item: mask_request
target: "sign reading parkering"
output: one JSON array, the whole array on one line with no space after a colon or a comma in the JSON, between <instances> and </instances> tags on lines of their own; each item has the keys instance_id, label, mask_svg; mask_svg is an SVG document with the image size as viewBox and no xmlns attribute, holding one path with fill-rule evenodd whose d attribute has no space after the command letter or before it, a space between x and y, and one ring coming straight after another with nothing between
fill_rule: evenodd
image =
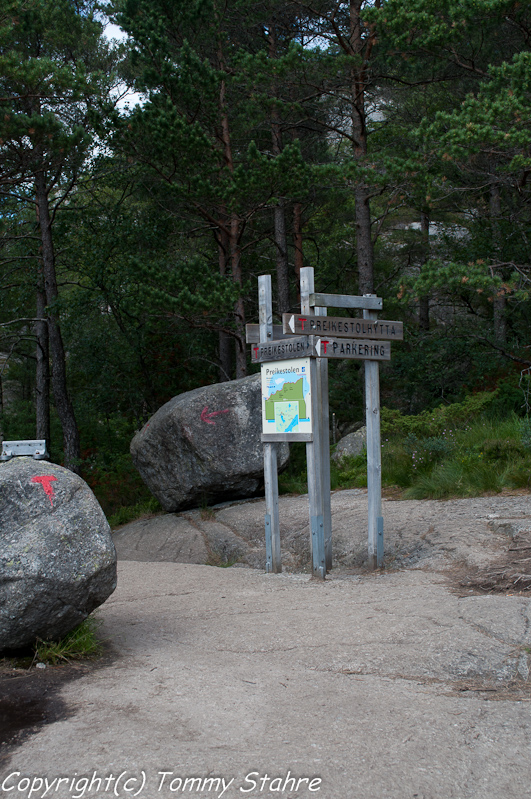
<instances>
[{"instance_id":1,"label":"sign reading parkering","mask_svg":"<svg viewBox=\"0 0 531 799\"><path fill-rule=\"evenodd\" d=\"M283 313L283 328L285 333L291 333L295 335L307 335L328 336L347 338L359 338L391 340L403 340L403 323L398 321L374 320L355 318L331 317Z\"/></svg>"},{"instance_id":2,"label":"sign reading parkering","mask_svg":"<svg viewBox=\"0 0 531 799\"><path fill-rule=\"evenodd\" d=\"M318 357L331 358L339 358L369 360L391 360L391 345L389 341L362 340L356 340L329 338L320 337L316 339L315 347L317 352Z\"/></svg>"}]
</instances>

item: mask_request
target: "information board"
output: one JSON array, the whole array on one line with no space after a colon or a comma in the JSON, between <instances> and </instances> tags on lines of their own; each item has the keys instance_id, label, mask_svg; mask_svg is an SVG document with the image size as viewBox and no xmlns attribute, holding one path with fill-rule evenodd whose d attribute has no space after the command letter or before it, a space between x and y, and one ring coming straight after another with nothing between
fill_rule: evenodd
<instances>
[{"instance_id":1,"label":"information board","mask_svg":"<svg viewBox=\"0 0 531 799\"><path fill-rule=\"evenodd\" d=\"M312 434L311 401L310 357L264 363L261 367L262 393L262 429L264 437L273 435L276 440L298 440Z\"/></svg>"}]
</instances>

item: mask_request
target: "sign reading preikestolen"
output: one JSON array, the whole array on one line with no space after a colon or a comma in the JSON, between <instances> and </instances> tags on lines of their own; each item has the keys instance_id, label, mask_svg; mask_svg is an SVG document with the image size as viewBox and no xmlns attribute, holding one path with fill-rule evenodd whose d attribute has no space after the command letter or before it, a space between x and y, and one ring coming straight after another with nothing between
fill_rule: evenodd
<instances>
[{"instance_id":1,"label":"sign reading preikestolen","mask_svg":"<svg viewBox=\"0 0 531 799\"><path fill-rule=\"evenodd\" d=\"M290 338L277 341L272 341L256 344L251 347L251 359L253 363L281 360L291 357L303 358L316 355L315 347L313 340L305 336L294 338Z\"/></svg>"},{"instance_id":2,"label":"sign reading preikestolen","mask_svg":"<svg viewBox=\"0 0 531 799\"><path fill-rule=\"evenodd\" d=\"M312 432L310 358L298 358L294 359L262 364L261 371L262 397L262 422L263 440L302 440L302 434L309 436Z\"/></svg>"},{"instance_id":3,"label":"sign reading preikestolen","mask_svg":"<svg viewBox=\"0 0 531 799\"><path fill-rule=\"evenodd\" d=\"M390 360L391 356L391 347L389 341L381 341L349 339L323 338L316 338L315 347L318 357L333 358L359 359L366 360Z\"/></svg>"},{"instance_id":4,"label":"sign reading preikestolen","mask_svg":"<svg viewBox=\"0 0 531 799\"><path fill-rule=\"evenodd\" d=\"M398 321L376 320L371 320L360 318L351 318L316 316L284 313L283 318L283 329L285 333L309 335L330 336L348 338L363 338L393 340L403 340L403 323Z\"/></svg>"}]
</instances>

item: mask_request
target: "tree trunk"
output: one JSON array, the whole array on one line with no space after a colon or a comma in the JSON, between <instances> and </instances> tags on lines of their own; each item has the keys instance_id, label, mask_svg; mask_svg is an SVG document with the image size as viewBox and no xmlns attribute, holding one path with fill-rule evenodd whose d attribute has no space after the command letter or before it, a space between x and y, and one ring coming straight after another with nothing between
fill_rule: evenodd
<instances>
[{"instance_id":1,"label":"tree trunk","mask_svg":"<svg viewBox=\"0 0 531 799\"><path fill-rule=\"evenodd\" d=\"M279 315L289 311L290 306L289 295L289 271L285 216L285 201L281 199L274 209L274 236L276 248L276 262L278 302L277 309ZM282 136L279 113L275 104L273 102L271 116L272 149L275 157L282 153ZM276 59L276 33L274 20L269 26L268 33L270 58ZM273 90L274 98L276 95L276 85Z\"/></svg>"},{"instance_id":2,"label":"tree trunk","mask_svg":"<svg viewBox=\"0 0 531 799\"><path fill-rule=\"evenodd\" d=\"M367 153L367 139L365 97L367 77L367 66L372 46L371 36L367 42L364 38L364 29L360 17L363 0L350 0L350 26L349 47L352 58L351 77L351 86L353 153L355 160L362 161ZM355 211L356 245L358 268L358 290L360 295L374 292L374 261L371 231L370 194L368 186L358 183L355 189Z\"/></svg>"},{"instance_id":3,"label":"tree trunk","mask_svg":"<svg viewBox=\"0 0 531 799\"><path fill-rule=\"evenodd\" d=\"M285 217L285 205L283 200L274 208L274 228L275 232L276 256L277 283L278 301L278 314L281 315L288 312L290 307L289 288L289 271L286 230Z\"/></svg>"},{"instance_id":4,"label":"tree trunk","mask_svg":"<svg viewBox=\"0 0 531 799\"><path fill-rule=\"evenodd\" d=\"M235 212L231 212L229 235L229 246L232 281L238 286L239 295L234 307L234 315L236 331L235 350L236 372L236 380L247 375L247 363L245 343L245 313L242 293L242 281L240 239L240 220ZM221 127L223 146L223 150L225 166L232 175L234 167L228 115L225 100L226 87L225 82L221 81L219 102L221 117ZM224 62L220 53L220 65Z\"/></svg>"},{"instance_id":5,"label":"tree trunk","mask_svg":"<svg viewBox=\"0 0 531 799\"><path fill-rule=\"evenodd\" d=\"M238 217L234 213L231 220L230 237L231 268L233 281L240 287L240 293L235 305L234 309L236 332L235 352L236 356L236 379L239 379L247 375L247 360L245 342L245 313L243 297L241 292L242 286L241 254L239 242L239 234L240 226Z\"/></svg>"},{"instance_id":6,"label":"tree trunk","mask_svg":"<svg viewBox=\"0 0 531 799\"><path fill-rule=\"evenodd\" d=\"M57 312L54 308L58 294L50 216L45 174L41 170L35 173L35 185L42 250L44 289L47 308L49 343L52 367L51 376L55 405L61 424L63 436L65 466L77 474L80 470L80 450L79 433L72 404L68 395L66 375L66 359Z\"/></svg>"},{"instance_id":7,"label":"tree trunk","mask_svg":"<svg viewBox=\"0 0 531 799\"><path fill-rule=\"evenodd\" d=\"M219 382L231 381L232 369L232 351L231 347L232 343L230 335L223 331L219 331ZM229 238L227 235L224 220L220 221L216 237L218 248L218 259L220 276L224 277L228 272L227 263L229 259Z\"/></svg>"},{"instance_id":8,"label":"tree trunk","mask_svg":"<svg viewBox=\"0 0 531 799\"><path fill-rule=\"evenodd\" d=\"M294 248L295 252L294 259L294 269L297 281L297 285L300 289L300 270L304 267L303 250L302 225L302 204L298 202L294 202L293 225ZM298 301L300 305L300 295Z\"/></svg>"},{"instance_id":9,"label":"tree trunk","mask_svg":"<svg viewBox=\"0 0 531 799\"><path fill-rule=\"evenodd\" d=\"M40 321L35 324L36 344L36 439L45 440L48 453L50 450L50 379L49 356L48 326L46 321ZM36 309L38 319L44 319L46 314L46 299L44 293L44 285L38 287Z\"/></svg>"},{"instance_id":10,"label":"tree trunk","mask_svg":"<svg viewBox=\"0 0 531 799\"><path fill-rule=\"evenodd\" d=\"M490 200L489 204L492 229L493 249L499 261L501 254L501 236L499 226L499 220L501 216L501 201L499 185L494 183L490 187ZM505 343L507 331L506 328L506 297L502 294L493 296L493 318L494 334L495 340L499 343Z\"/></svg>"},{"instance_id":11,"label":"tree trunk","mask_svg":"<svg viewBox=\"0 0 531 799\"><path fill-rule=\"evenodd\" d=\"M430 222L428 213L421 212L420 218L422 243L423 252L422 257L422 267L426 264L429 259L429 226ZM430 300L429 295L424 295L419 297L419 317L418 315L419 328L424 331L428 331L430 326L430 316L429 318Z\"/></svg>"},{"instance_id":12,"label":"tree trunk","mask_svg":"<svg viewBox=\"0 0 531 799\"><path fill-rule=\"evenodd\" d=\"M370 213L369 192L367 187L363 185L358 185L355 190L355 211L356 245L358 268L358 291L360 295L369 294L374 293L374 271L373 248L371 236L371 222Z\"/></svg>"}]
</instances>

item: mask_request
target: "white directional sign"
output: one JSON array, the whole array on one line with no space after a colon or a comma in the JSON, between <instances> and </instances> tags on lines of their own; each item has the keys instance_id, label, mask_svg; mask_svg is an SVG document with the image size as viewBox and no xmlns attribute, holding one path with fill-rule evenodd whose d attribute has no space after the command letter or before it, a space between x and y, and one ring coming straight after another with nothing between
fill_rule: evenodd
<instances>
[{"instance_id":1,"label":"white directional sign","mask_svg":"<svg viewBox=\"0 0 531 799\"><path fill-rule=\"evenodd\" d=\"M364 360L390 360L391 356L390 341L361 340L357 340L329 338L317 338L315 346L318 357L331 358L361 359Z\"/></svg>"},{"instance_id":2,"label":"white directional sign","mask_svg":"<svg viewBox=\"0 0 531 799\"><path fill-rule=\"evenodd\" d=\"M281 340L255 344L251 348L251 359L253 363L281 360L288 358L301 358L316 355L313 339L304 336L294 338L289 338Z\"/></svg>"},{"instance_id":3,"label":"white directional sign","mask_svg":"<svg viewBox=\"0 0 531 799\"><path fill-rule=\"evenodd\" d=\"M374 320L359 318L349 318L318 316L299 314L285 314L283 316L283 328L285 333L297 335L311 335L356 338L392 340L403 340L403 323L398 321Z\"/></svg>"}]
</instances>

